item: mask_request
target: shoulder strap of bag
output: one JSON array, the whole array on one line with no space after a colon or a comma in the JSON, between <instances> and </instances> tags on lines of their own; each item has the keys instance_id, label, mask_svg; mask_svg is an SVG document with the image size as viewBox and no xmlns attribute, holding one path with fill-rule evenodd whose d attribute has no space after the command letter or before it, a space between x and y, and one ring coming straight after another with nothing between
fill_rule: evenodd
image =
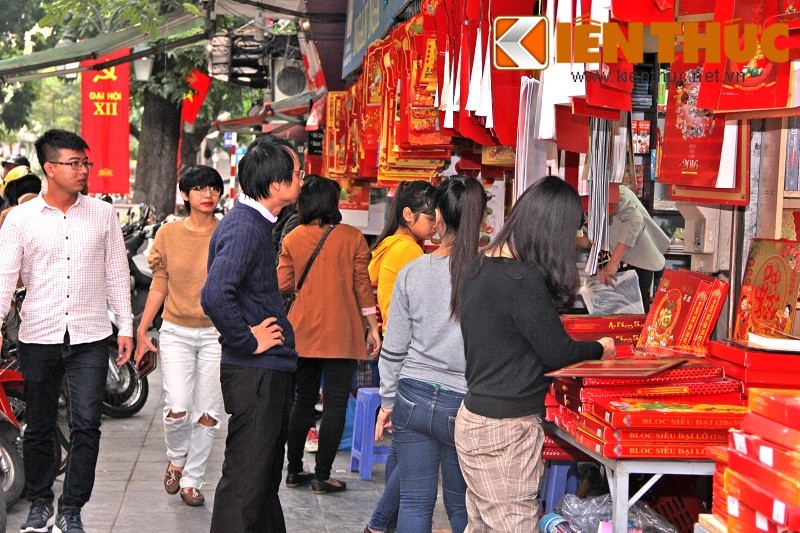
<instances>
[{"instance_id":1,"label":"shoulder strap of bag","mask_svg":"<svg viewBox=\"0 0 800 533\"><path fill-rule=\"evenodd\" d=\"M307 275L324 242L334 227L332 223L326 230L313 252L298 282L295 292L299 291L302 286Z\"/></svg>"}]
</instances>

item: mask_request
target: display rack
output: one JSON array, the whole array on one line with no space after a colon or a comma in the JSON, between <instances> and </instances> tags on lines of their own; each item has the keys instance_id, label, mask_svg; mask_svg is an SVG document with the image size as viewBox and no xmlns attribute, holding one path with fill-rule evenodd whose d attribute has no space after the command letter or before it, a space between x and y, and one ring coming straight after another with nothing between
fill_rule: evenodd
<instances>
[{"instance_id":1,"label":"display rack","mask_svg":"<svg viewBox=\"0 0 800 533\"><path fill-rule=\"evenodd\" d=\"M715 462L711 460L706 461L694 460L662 459L614 459L603 456L585 447L579 443L568 433L552 424L545 423L546 430L553 433L590 456L605 467L611 495L613 501L612 514L613 533L628 533L628 509L642 497L664 474L697 475L709 476L713 475L715 468ZM632 497L628 498L629 490L629 479L631 474L652 474L652 476Z\"/></svg>"}]
</instances>

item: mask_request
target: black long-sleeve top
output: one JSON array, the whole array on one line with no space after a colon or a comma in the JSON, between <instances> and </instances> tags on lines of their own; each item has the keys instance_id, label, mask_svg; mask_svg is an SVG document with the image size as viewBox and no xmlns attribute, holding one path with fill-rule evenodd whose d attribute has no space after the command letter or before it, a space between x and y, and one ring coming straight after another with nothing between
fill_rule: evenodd
<instances>
[{"instance_id":1,"label":"black long-sleeve top","mask_svg":"<svg viewBox=\"0 0 800 533\"><path fill-rule=\"evenodd\" d=\"M465 407L473 413L495 419L520 417L543 413L545 394L550 382L545 373L582 360L602 358L603 348L599 342L578 342L568 336L560 320L555 303L546 286L543 276L533 267L521 261L507 258L486 257L472 265L465 281L461 311L461 327L465 345L467 392L465 399Z\"/></svg>"}]
</instances>

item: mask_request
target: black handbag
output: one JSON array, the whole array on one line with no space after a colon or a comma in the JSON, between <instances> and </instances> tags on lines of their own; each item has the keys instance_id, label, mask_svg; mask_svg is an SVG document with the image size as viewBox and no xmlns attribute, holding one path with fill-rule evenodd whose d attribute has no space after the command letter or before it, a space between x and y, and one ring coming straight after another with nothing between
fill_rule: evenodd
<instances>
[{"instance_id":1,"label":"black handbag","mask_svg":"<svg viewBox=\"0 0 800 533\"><path fill-rule=\"evenodd\" d=\"M301 288L308 273L324 242L334 227L332 223L326 230L313 252L301 275L301 276L297 283L295 291L286 297L283 302L285 312L287 316L293 304L296 299L297 293Z\"/></svg>"}]
</instances>

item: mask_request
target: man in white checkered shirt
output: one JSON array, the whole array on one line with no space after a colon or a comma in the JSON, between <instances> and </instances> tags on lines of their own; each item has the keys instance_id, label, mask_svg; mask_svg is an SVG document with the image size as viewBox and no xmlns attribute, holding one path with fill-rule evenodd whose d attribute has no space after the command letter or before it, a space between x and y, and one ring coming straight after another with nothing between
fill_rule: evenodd
<instances>
[{"instance_id":1,"label":"man in white checkered shirt","mask_svg":"<svg viewBox=\"0 0 800 533\"><path fill-rule=\"evenodd\" d=\"M37 156L47 178L47 192L11 211L0 231L0 316L6 316L19 276L27 289L18 341L18 355L24 378L27 425L23 443L26 496L31 503L28 519L21 525L21 532L49 532L55 522L64 533L84 532L79 512L91 496L99 448L101 411L108 368L108 338L112 332L107 310L115 313L119 326L117 365L121 365L130 359L133 348L129 271L123 237L113 207L106 203L83 195L92 165L86 155L88 144L76 134L62 130L48 130L35 142ZM58 503L58 514L54 517L52 485L55 477L56 463L53 446L60 387L65 374L67 383L71 426L71 449L62 493Z\"/></svg>"}]
</instances>

